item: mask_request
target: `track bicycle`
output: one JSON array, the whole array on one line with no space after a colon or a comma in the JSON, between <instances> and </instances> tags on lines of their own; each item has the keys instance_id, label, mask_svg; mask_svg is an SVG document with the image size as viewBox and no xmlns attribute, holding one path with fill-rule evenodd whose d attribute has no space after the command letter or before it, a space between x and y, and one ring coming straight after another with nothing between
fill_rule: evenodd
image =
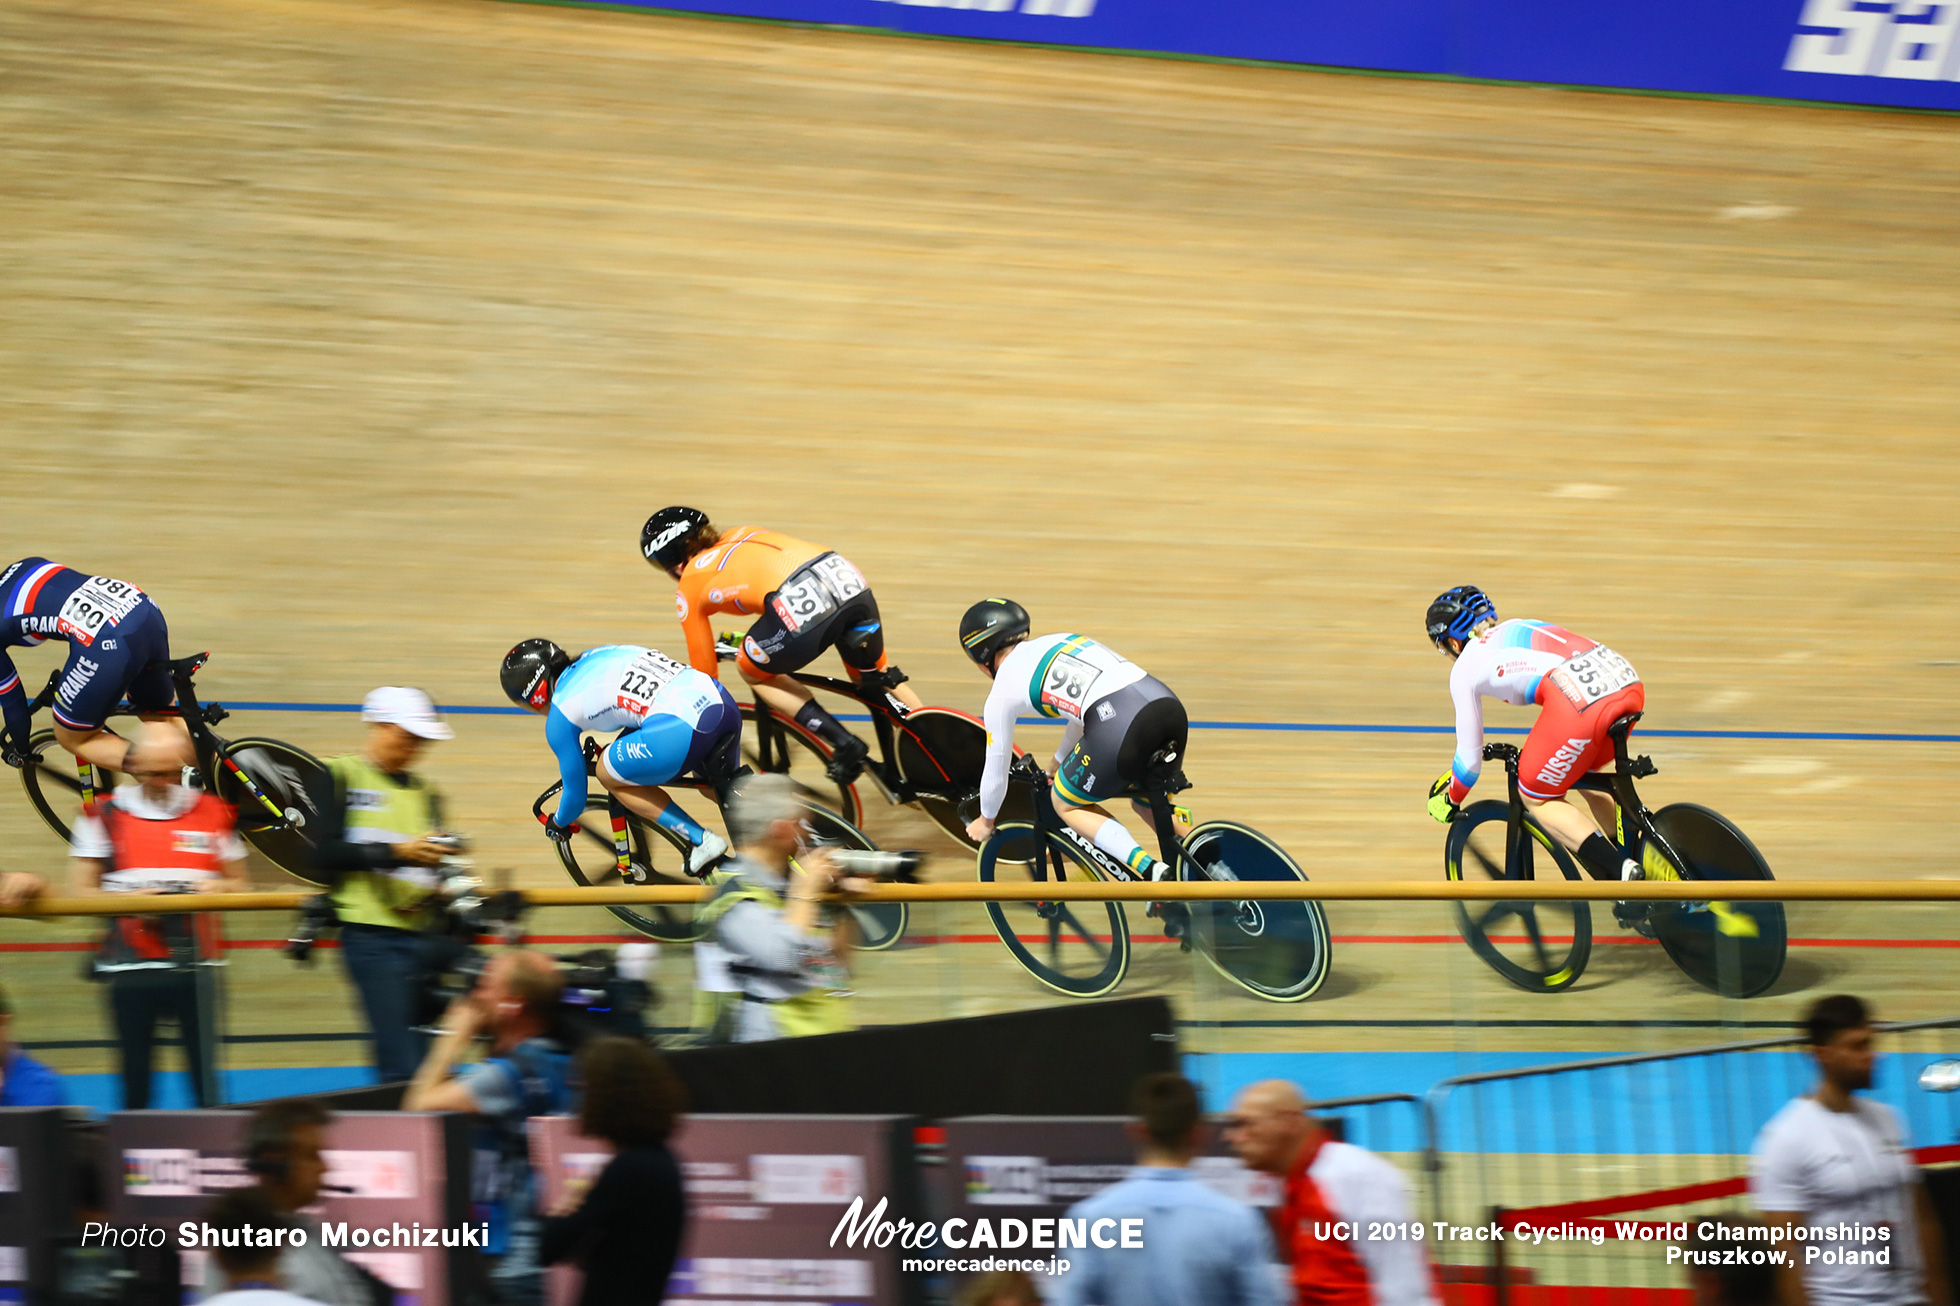
<instances>
[{"instance_id":1,"label":"track bicycle","mask_svg":"<svg viewBox=\"0 0 1960 1306\"><path fill-rule=\"evenodd\" d=\"M199 703L192 678L211 656L201 653L161 664L170 674L176 693L176 705L164 714L181 716L190 732L202 783L214 783L216 796L237 809L237 831L250 845L283 870L309 883L324 883L313 866L314 830L319 814L312 795L315 780L326 772L323 764L304 750L279 740L255 737L227 741L211 729L231 715L222 705ZM52 728L31 733L19 776L30 800L45 822L66 842L72 835L72 819L82 805L112 791L113 781L57 744ZM28 707L31 715L52 703L61 674L58 670ZM138 715L125 704L109 714L112 718Z\"/></svg>"},{"instance_id":2,"label":"track bicycle","mask_svg":"<svg viewBox=\"0 0 1960 1306\"><path fill-rule=\"evenodd\" d=\"M1631 902L1620 909L1622 922L1659 942L1678 968L1697 984L1727 997L1752 997L1769 989L1781 974L1787 950L1787 927L1781 902ZM1582 777L1574 787L1613 794L1619 811L1623 846L1656 877L1663 864L1640 854L1644 844L1660 854L1668 878L1695 880L1773 880L1763 855L1733 823L1707 807L1681 802L1650 812L1638 795L1633 781L1658 773L1649 756L1629 757L1628 734L1641 715L1634 712L1608 727L1615 746L1615 770ZM1507 981L1530 992L1557 992L1571 987L1585 970L1592 947L1591 911L1585 901L1501 901L1488 904L1458 903L1458 929L1473 951ZM1565 880L1585 879L1573 856L1525 811L1519 787L1517 745L1486 744L1483 757L1505 762L1509 802L1485 801L1466 807L1448 827L1444 869L1449 880L1466 881L1466 866L1489 880L1535 880L1541 848Z\"/></svg>"},{"instance_id":3,"label":"track bicycle","mask_svg":"<svg viewBox=\"0 0 1960 1306\"><path fill-rule=\"evenodd\" d=\"M1331 942L1324 913L1318 901L1243 901L1164 903L1153 909L1224 977L1260 998L1278 1002L1304 1001L1322 985L1329 971ZM1093 998L1112 992L1121 982L1129 966L1131 938L1121 902L988 902L989 916L1008 951L1041 983L1067 996ZM978 875L982 882L1063 882L1071 879L1139 882L1135 873L1066 824L1052 803L1052 778L1030 757L1021 757L1012 765L1011 784L1027 796L1032 819L1002 822L978 852ZM1304 881L1307 877L1286 853L1258 831L1234 821L1208 821L1178 840L1170 795L1187 786L1176 767L1176 756L1162 749L1151 761L1143 784L1118 798L1138 798L1150 806L1162 856L1178 882Z\"/></svg>"},{"instance_id":4,"label":"track bicycle","mask_svg":"<svg viewBox=\"0 0 1960 1306\"><path fill-rule=\"evenodd\" d=\"M553 845L572 881L585 887L614 887L624 885L699 885L703 880L686 873L686 858L692 847L682 834L663 828L629 810L613 795L594 785L573 837ZM665 942L695 942L706 935L696 922L694 906L681 904L612 904L606 909L635 931ZM908 903L845 903L857 927L857 948L870 952L891 948L901 939L909 923ZM852 823L829 809L807 803L806 821L812 846L872 851L877 846ZM702 771L679 778L662 787L689 789L712 796L718 808L724 806L729 789L740 773L731 761L711 759ZM538 796L531 809L540 823L555 804L564 784L558 780ZM584 747L588 776L595 776L601 745L588 736Z\"/></svg>"},{"instance_id":5,"label":"track bicycle","mask_svg":"<svg viewBox=\"0 0 1960 1306\"><path fill-rule=\"evenodd\" d=\"M911 709L891 691L909 678L892 667L865 672L857 682L803 672L788 673L798 684L855 701L870 714L876 747L863 772L882 790L890 803L916 806L965 848L977 849L960 816L961 807L978 794L985 763L986 729L978 719L958 710L930 707ZM855 783L838 783L826 771L833 750L826 740L760 702L742 704L740 711L753 730L753 745L745 750L745 759L755 770L788 774L820 805L833 807L855 826L863 823L863 806ZM735 660L738 637L723 636L718 649L722 661ZM1025 820L1031 816L1012 792L1004 818Z\"/></svg>"}]
</instances>

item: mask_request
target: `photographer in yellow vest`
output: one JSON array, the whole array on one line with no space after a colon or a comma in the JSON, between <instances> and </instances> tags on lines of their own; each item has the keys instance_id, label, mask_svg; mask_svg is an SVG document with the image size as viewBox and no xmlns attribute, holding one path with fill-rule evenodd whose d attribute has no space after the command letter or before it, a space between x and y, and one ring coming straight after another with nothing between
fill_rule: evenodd
<instances>
[{"instance_id":1,"label":"photographer in yellow vest","mask_svg":"<svg viewBox=\"0 0 1960 1306\"><path fill-rule=\"evenodd\" d=\"M846 928L823 906L826 894L861 892L870 882L846 875L826 851L809 849L802 793L786 775L764 773L739 781L724 811L738 851L712 880L716 891L700 908L696 923L708 927L716 956L740 993L733 1021L732 1041L747 1042L841 1031L856 1028L844 990L848 983L844 968Z\"/></svg>"},{"instance_id":2,"label":"photographer in yellow vest","mask_svg":"<svg viewBox=\"0 0 1960 1306\"><path fill-rule=\"evenodd\" d=\"M439 885L439 868L456 843L444 833L440 795L410 768L430 741L452 739L453 732L421 689L395 686L374 689L363 702L366 741L361 752L330 759L316 801L321 818L315 864L331 887L348 975L358 991L369 1026L380 1083L410 1080L425 1053L426 1039L413 1031L414 1015L432 949L441 944L425 932L436 922L430 903Z\"/></svg>"}]
</instances>

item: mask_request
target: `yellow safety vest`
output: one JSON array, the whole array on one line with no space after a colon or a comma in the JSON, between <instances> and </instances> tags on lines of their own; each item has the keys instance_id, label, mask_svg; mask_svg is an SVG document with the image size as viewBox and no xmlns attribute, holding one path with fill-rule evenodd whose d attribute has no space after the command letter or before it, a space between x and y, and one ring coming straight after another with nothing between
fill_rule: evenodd
<instances>
[{"instance_id":1,"label":"yellow safety vest","mask_svg":"<svg viewBox=\"0 0 1960 1306\"><path fill-rule=\"evenodd\" d=\"M357 754L331 759L327 764L344 805L345 838L352 843L410 843L435 831L436 797L417 777L409 776L406 784ZM406 867L397 872L347 872L332 895L342 922L415 930L427 923L423 905L435 885L432 868Z\"/></svg>"},{"instance_id":2,"label":"yellow safety vest","mask_svg":"<svg viewBox=\"0 0 1960 1306\"><path fill-rule=\"evenodd\" d=\"M813 988L786 999L767 1003L782 1034L787 1038L847 1031L857 1028L844 996L827 989ZM740 901L754 901L779 912L785 906L782 896L771 889L751 882L738 873L720 880L714 895L698 910L697 922L711 931L718 918Z\"/></svg>"}]
</instances>

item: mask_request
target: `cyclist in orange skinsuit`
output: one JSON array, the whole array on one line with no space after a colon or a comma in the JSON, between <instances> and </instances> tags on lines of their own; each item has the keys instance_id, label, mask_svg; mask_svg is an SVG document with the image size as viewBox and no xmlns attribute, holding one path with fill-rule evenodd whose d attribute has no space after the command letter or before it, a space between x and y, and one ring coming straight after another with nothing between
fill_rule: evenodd
<instances>
[{"instance_id":1,"label":"cyclist in orange skinsuit","mask_svg":"<svg viewBox=\"0 0 1960 1306\"><path fill-rule=\"evenodd\" d=\"M788 674L807 666L828 647L836 648L854 682L866 671L886 668L882 623L875 599L862 573L842 556L801 540L754 526L719 532L698 510L672 506L652 515L642 532L642 555L677 580L676 609L685 635L689 661L695 669L715 676L718 662L711 616L733 612L756 617L743 640L736 666L761 702L822 738L832 749L829 772L842 783L855 778L869 754L869 746L851 734ZM922 705L909 688L901 685L892 692L911 708Z\"/></svg>"}]
</instances>

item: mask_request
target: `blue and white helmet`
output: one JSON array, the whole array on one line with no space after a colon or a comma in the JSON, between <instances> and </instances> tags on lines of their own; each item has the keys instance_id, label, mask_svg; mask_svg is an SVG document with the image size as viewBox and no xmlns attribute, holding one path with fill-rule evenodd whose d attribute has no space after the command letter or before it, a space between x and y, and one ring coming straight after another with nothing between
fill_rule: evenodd
<instances>
[{"instance_id":1,"label":"blue and white helmet","mask_svg":"<svg viewBox=\"0 0 1960 1306\"><path fill-rule=\"evenodd\" d=\"M1485 621L1497 619L1497 613L1493 603L1479 588L1465 585L1447 590L1432 602L1426 613L1426 630L1429 638L1439 648L1447 650L1447 640L1469 641L1473 629Z\"/></svg>"}]
</instances>

